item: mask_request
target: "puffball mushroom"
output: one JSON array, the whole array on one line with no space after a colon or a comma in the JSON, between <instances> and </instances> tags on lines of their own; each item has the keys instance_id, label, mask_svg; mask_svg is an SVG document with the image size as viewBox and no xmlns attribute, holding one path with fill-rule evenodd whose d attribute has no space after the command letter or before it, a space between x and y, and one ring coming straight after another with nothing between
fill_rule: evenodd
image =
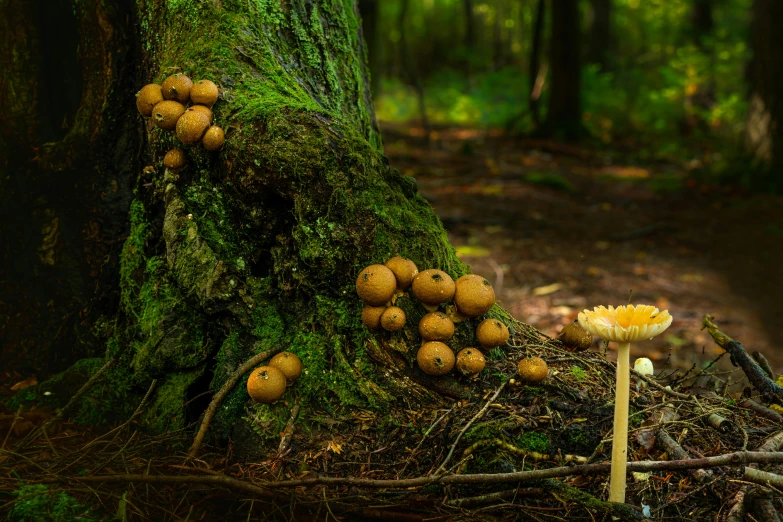
<instances>
[{"instance_id":1,"label":"puffball mushroom","mask_svg":"<svg viewBox=\"0 0 783 522\"><path fill-rule=\"evenodd\" d=\"M540 382L546 379L549 373L549 370L546 362L541 358L537 356L521 360L518 364L518 372L521 379L528 383L535 383Z\"/></svg>"},{"instance_id":2,"label":"puffball mushroom","mask_svg":"<svg viewBox=\"0 0 783 522\"><path fill-rule=\"evenodd\" d=\"M394 274L390 269L383 265L376 264L365 267L357 278L356 285L357 294L366 305L377 307L385 305L394 295L397 285Z\"/></svg>"},{"instance_id":3,"label":"puffball mushroom","mask_svg":"<svg viewBox=\"0 0 783 522\"><path fill-rule=\"evenodd\" d=\"M560 333L558 334L557 339L561 341L567 350L573 352L581 352L587 350L592 346L593 340L592 334L579 325L578 320L575 321L563 327Z\"/></svg>"},{"instance_id":4,"label":"puffball mushroom","mask_svg":"<svg viewBox=\"0 0 783 522\"><path fill-rule=\"evenodd\" d=\"M162 93L165 100L176 100L183 104L187 103L189 99L190 91L193 85L192 80L187 76L180 73L176 73L166 78L162 83Z\"/></svg>"},{"instance_id":5,"label":"puffball mushroom","mask_svg":"<svg viewBox=\"0 0 783 522\"><path fill-rule=\"evenodd\" d=\"M165 167L173 170L177 170L182 168L187 164L187 159L185 153L180 149L175 148L168 151L164 157L163 163Z\"/></svg>"},{"instance_id":6,"label":"puffball mushroom","mask_svg":"<svg viewBox=\"0 0 783 522\"><path fill-rule=\"evenodd\" d=\"M426 341L447 341L453 336L455 328L453 323L444 313L435 311L426 314L421 320L418 326L419 332L422 338Z\"/></svg>"},{"instance_id":7,"label":"puffball mushroom","mask_svg":"<svg viewBox=\"0 0 783 522\"><path fill-rule=\"evenodd\" d=\"M611 306L607 308L603 306L595 307L593 311L585 310L577 315L580 326L592 334L604 340L618 342L617 379L611 468L609 501L623 503L625 499L627 452L629 391L630 381L629 352L630 343L652 338L666 330L670 326L672 319L667 310L659 311L656 307L648 305L628 305L615 308Z\"/></svg>"},{"instance_id":8,"label":"puffball mushroom","mask_svg":"<svg viewBox=\"0 0 783 522\"><path fill-rule=\"evenodd\" d=\"M371 329L377 329L381 328L380 320L382 315L387 308L383 306L377 307L369 306L365 306L362 311L361 318L364 325Z\"/></svg>"},{"instance_id":9,"label":"puffball mushroom","mask_svg":"<svg viewBox=\"0 0 783 522\"><path fill-rule=\"evenodd\" d=\"M155 84L147 84L136 95L136 104L137 108L142 115L146 117L151 117L154 106L163 101L162 86Z\"/></svg>"},{"instance_id":10,"label":"puffball mushroom","mask_svg":"<svg viewBox=\"0 0 783 522\"><path fill-rule=\"evenodd\" d=\"M300 377L303 367L302 363L299 357L291 352L285 351L277 354L269 361L269 366L279 369L282 372L286 379L287 385L290 385Z\"/></svg>"},{"instance_id":11,"label":"puffball mushroom","mask_svg":"<svg viewBox=\"0 0 783 522\"><path fill-rule=\"evenodd\" d=\"M483 370L485 366L485 357L478 349L469 347L462 350L456 355L456 367L463 375L470 376L475 376Z\"/></svg>"},{"instance_id":12,"label":"puffball mushroom","mask_svg":"<svg viewBox=\"0 0 783 522\"><path fill-rule=\"evenodd\" d=\"M495 294L492 285L484 278L478 275L473 274L469 274L458 278L455 284L454 303L460 315L467 317L477 317L483 315L489 311L495 303Z\"/></svg>"},{"instance_id":13,"label":"puffball mushroom","mask_svg":"<svg viewBox=\"0 0 783 522\"><path fill-rule=\"evenodd\" d=\"M388 331L396 331L401 329L404 327L406 320L406 314L400 307L392 306L386 309L382 314L380 318L380 323L383 328Z\"/></svg>"},{"instance_id":14,"label":"puffball mushroom","mask_svg":"<svg viewBox=\"0 0 783 522\"><path fill-rule=\"evenodd\" d=\"M392 270L396 278L398 290L402 291L410 287L414 279L419 272L417 267L413 261L399 256L396 256L386 261L385 266Z\"/></svg>"},{"instance_id":15,"label":"puffball mushroom","mask_svg":"<svg viewBox=\"0 0 783 522\"><path fill-rule=\"evenodd\" d=\"M446 273L437 269L429 269L418 273L413 280L412 289L414 296L430 311L434 311L439 304L449 301L454 296L455 290L455 284L452 278Z\"/></svg>"},{"instance_id":16,"label":"puffball mushroom","mask_svg":"<svg viewBox=\"0 0 783 522\"><path fill-rule=\"evenodd\" d=\"M433 376L441 376L446 374L455 366L455 356L451 349L444 343L436 341L431 341L423 344L417 352L417 363L424 373Z\"/></svg>"},{"instance_id":17,"label":"puffball mushroom","mask_svg":"<svg viewBox=\"0 0 783 522\"><path fill-rule=\"evenodd\" d=\"M200 104L211 108L217 100L219 95L218 87L211 80L198 80L190 89L190 99L195 104Z\"/></svg>"},{"instance_id":18,"label":"puffball mushroom","mask_svg":"<svg viewBox=\"0 0 783 522\"><path fill-rule=\"evenodd\" d=\"M497 319L485 319L476 327L476 336L480 344L483 348L488 349L503 345L508 341L510 335L507 326Z\"/></svg>"},{"instance_id":19,"label":"puffball mushroom","mask_svg":"<svg viewBox=\"0 0 783 522\"><path fill-rule=\"evenodd\" d=\"M247 390L252 399L259 403L269 404L273 403L279 399L284 394L286 387L286 377L280 369L270 366L263 366L254 370L249 377L247 383Z\"/></svg>"}]
</instances>

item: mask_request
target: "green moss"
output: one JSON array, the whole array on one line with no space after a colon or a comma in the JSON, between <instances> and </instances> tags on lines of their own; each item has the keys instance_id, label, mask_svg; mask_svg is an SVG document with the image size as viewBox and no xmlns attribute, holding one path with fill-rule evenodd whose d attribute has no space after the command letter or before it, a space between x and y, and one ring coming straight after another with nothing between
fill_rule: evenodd
<instances>
[{"instance_id":1,"label":"green moss","mask_svg":"<svg viewBox=\"0 0 783 522\"><path fill-rule=\"evenodd\" d=\"M586 379L587 375L583 369L577 366L572 366L570 370L570 372L573 378L578 381L582 381Z\"/></svg>"},{"instance_id":2,"label":"green moss","mask_svg":"<svg viewBox=\"0 0 783 522\"><path fill-rule=\"evenodd\" d=\"M545 433L539 432L525 432L518 437L515 444L520 448L542 453L548 453L550 448L550 442L548 437Z\"/></svg>"},{"instance_id":3,"label":"green moss","mask_svg":"<svg viewBox=\"0 0 783 522\"><path fill-rule=\"evenodd\" d=\"M39 484L35 485L20 484L19 489L11 492L11 496L17 500L7 503L10 507L6 517L9 522L32 522L36 521L69 522L82 519L92 519L98 513L92 513L89 507L80 503L73 497L62 491L50 491L48 486Z\"/></svg>"},{"instance_id":4,"label":"green moss","mask_svg":"<svg viewBox=\"0 0 783 522\"><path fill-rule=\"evenodd\" d=\"M187 389L202 375L202 368L199 367L189 371L172 373L168 374L165 379L157 388L154 401L145 412L141 419L155 432L162 432L179 429L185 426L185 414L184 405L187 400Z\"/></svg>"}]
</instances>

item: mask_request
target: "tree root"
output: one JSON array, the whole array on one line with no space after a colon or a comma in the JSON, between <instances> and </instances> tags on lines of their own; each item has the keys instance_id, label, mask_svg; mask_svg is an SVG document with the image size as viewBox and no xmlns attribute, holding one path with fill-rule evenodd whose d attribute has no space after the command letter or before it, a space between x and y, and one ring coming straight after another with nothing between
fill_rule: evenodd
<instances>
[{"instance_id":1,"label":"tree root","mask_svg":"<svg viewBox=\"0 0 783 522\"><path fill-rule=\"evenodd\" d=\"M216 413L218 408L227 395L231 392L238 381L247 373L257 366L262 362L282 350L279 346L257 354L247 361L235 371L213 397L204 415L201 425L192 445L188 450L188 454L191 458L197 456L209 426Z\"/></svg>"}]
</instances>

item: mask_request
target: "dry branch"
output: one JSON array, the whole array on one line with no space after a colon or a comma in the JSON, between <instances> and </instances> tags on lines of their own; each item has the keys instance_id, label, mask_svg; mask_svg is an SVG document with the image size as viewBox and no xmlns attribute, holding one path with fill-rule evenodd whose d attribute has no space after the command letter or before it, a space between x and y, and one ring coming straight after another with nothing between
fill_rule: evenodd
<instances>
[{"instance_id":1,"label":"dry branch","mask_svg":"<svg viewBox=\"0 0 783 522\"><path fill-rule=\"evenodd\" d=\"M748 354L742 344L736 341L720 331L712 321L713 317L708 314L703 317L703 327L706 328L717 344L731 355L732 362L740 367L748 378L749 382L757 389L764 398L765 401L770 402L783 400L783 387L777 385L757 363Z\"/></svg>"}]
</instances>

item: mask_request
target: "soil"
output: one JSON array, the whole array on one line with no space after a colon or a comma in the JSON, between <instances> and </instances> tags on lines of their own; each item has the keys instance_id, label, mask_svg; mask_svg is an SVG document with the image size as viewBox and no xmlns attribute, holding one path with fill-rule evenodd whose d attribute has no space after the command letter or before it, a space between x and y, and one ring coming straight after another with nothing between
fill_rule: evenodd
<instances>
[{"instance_id":1,"label":"soil","mask_svg":"<svg viewBox=\"0 0 783 522\"><path fill-rule=\"evenodd\" d=\"M702 368L723 352L701 328L702 317L709 312L728 335L766 356L776 373L783 373L783 329L776 306L783 301L783 272L779 268L783 247L783 197L749 194L734 187L712 185L699 181L690 165L660 162L651 164L626 161L618 153L549 142L511 139L495 132L458 128L441 129L434 133L429 145L423 142L421 128L383 125L386 152L393 167L416 178L421 194L430 201L443 221L460 258L493 283L500 304L520 319L553 336L583 309L599 305L618 305L630 302L652 304L669 311L675 320L667 332L654 340L632 345L632 358L646 356L654 361L656 370ZM717 367L732 368L726 356Z\"/></svg>"}]
</instances>

